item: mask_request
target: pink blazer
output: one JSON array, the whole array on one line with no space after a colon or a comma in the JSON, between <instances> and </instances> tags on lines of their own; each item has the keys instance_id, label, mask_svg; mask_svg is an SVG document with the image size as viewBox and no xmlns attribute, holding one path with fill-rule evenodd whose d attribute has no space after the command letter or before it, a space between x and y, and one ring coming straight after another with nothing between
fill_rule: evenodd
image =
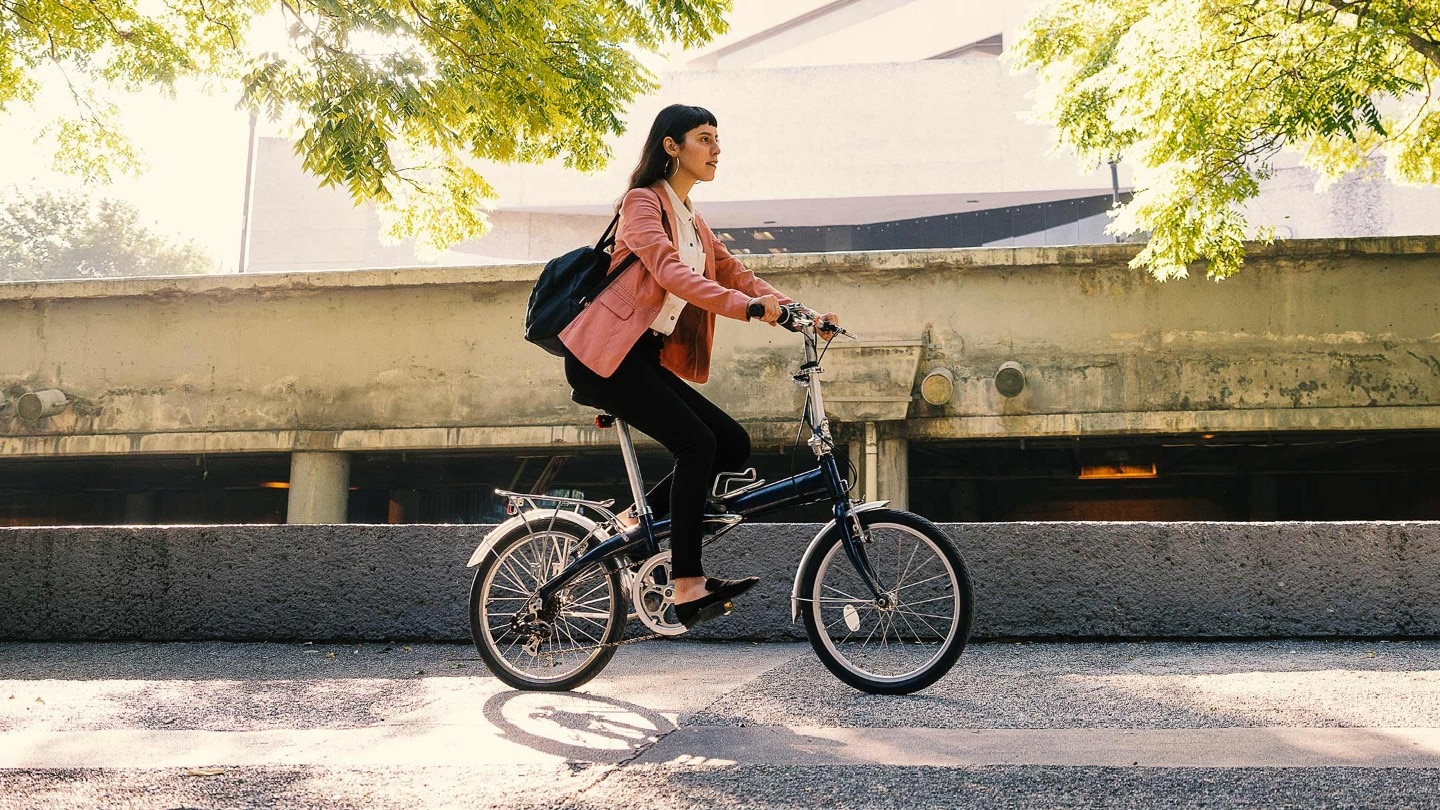
<instances>
[{"instance_id":1,"label":"pink blazer","mask_svg":"<svg viewBox=\"0 0 1440 810\"><path fill-rule=\"evenodd\" d=\"M697 211L694 216L706 258L703 276L682 263L670 232L670 205L660 181L654 187L631 189L623 199L615 247L611 262L612 272L631 252L640 256L562 331L559 338L576 358L600 376L609 377L661 311L667 290L688 302L661 353L661 366L692 382L702 383L708 380L715 314L745 321L749 299L772 293L784 304L793 301L748 270L717 239Z\"/></svg>"}]
</instances>

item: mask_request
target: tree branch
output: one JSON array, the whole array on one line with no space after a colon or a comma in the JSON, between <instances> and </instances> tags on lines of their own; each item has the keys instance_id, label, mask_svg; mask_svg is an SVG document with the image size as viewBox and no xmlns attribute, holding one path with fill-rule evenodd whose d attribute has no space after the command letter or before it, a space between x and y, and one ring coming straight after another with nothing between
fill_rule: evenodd
<instances>
[{"instance_id":1,"label":"tree branch","mask_svg":"<svg viewBox=\"0 0 1440 810\"><path fill-rule=\"evenodd\" d=\"M202 13L202 17L223 28L227 31L232 47L237 49L240 47L237 35L233 27L226 23L219 20L211 15L206 5L204 0L198 0L199 5Z\"/></svg>"},{"instance_id":2,"label":"tree branch","mask_svg":"<svg viewBox=\"0 0 1440 810\"><path fill-rule=\"evenodd\" d=\"M105 12L95 0L86 0L87 5L91 7L99 18L103 20L116 36L119 40L126 41L132 36L132 32L126 31L121 31L115 23Z\"/></svg>"},{"instance_id":3,"label":"tree branch","mask_svg":"<svg viewBox=\"0 0 1440 810\"><path fill-rule=\"evenodd\" d=\"M1407 37L1407 43L1415 50L1436 65L1440 67L1440 43L1425 38L1411 32Z\"/></svg>"},{"instance_id":4,"label":"tree branch","mask_svg":"<svg viewBox=\"0 0 1440 810\"><path fill-rule=\"evenodd\" d=\"M1440 42L1425 38L1412 30L1404 34L1406 42L1412 49L1436 65L1440 67ZM1352 0L1348 3L1344 0L1327 0L1328 4L1340 11L1354 14L1358 18L1362 18L1370 3L1370 0Z\"/></svg>"},{"instance_id":5,"label":"tree branch","mask_svg":"<svg viewBox=\"0 0 1440 810\"><path fill-rule=\"evenodd\" d=\"M311 41L325 50L336 56L351 57L349 53L332 45L324 39L316 29L303 19L299 10L287 0L280 0L282 10L290 12L297 24L310 34Z\"/></svg>"},{"instance_id":6,"label":"tree branch","mask_svg":"<svg viewBox=\"0 0 1440 810\"><path fill-rule=\"evenodd\" d=\"M36 22L32 19L19 12L19 5L5 2L0 2L8 11L16 17L32 26L36 26Z\"/></svg>"},{"instance_id":7,"label":"tree branch","mask_svg":"<svg viewBox=\"0 0 1440 810\"><path fill-rule=\"evenodd\" d=\"M461 60L477 71L498 77L499 71L489 67L479 60L478 55L469 51L445 33L446 29L426 16L413 0L409 0L408 4L422 25L436 36L451 46L460 56Z\"/></svg>"}]
</instances>

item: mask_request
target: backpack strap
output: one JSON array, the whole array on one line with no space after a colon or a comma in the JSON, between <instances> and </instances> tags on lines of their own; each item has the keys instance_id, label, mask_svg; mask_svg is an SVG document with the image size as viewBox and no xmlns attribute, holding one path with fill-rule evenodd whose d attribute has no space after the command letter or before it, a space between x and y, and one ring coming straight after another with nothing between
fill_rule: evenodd
<instances>
[{"instance_id":1,"label":"backpack strap","mask_svg":"<svg viewBox=\"0 0 1440 810\"><path fill-rule=\"evenodd\" d=\"M591 300L607 287L613 280L617 278L639 258L637 253L632 252L611 272L607 272L585 298ZM614 247L618 235L617 228L620 214L618 211L594 247L597 251L608 252ZM664 200L660 200L662 212ZM656 191L658 200L661 195Z\"/></svg>"},{"instance_id":2,"label":"backpack strap","mask_svg":"<svg viewBox=\"0 0 1440 810\"><path fill-rule=\"evenodd\" d=\"M617 228L620 214L617 212L595 245L596 251L608 252L608 250L614 246L617 234Z\"/></svg>"}]
</instances>

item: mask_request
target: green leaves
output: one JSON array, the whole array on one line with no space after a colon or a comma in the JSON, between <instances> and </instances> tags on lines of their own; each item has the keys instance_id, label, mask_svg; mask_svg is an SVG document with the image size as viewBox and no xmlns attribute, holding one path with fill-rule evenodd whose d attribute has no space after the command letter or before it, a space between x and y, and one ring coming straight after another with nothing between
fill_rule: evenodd
<instances>
[{"instance_id":1,"label":"green leaves","mask_svg":"<svg viewBox=\"0 0 1440 810\"><path fill-rule=\"evenodd\" d=\"M35 72L49 66L60 67L76 88L76 119L59 125L63 166L102 181L117 158L135 159L109 112L96 102L108 87L171 86L182 77L212 76L238 84L240 104L293 128L298 157L322 184L345 188L356 202L376 202L393 238L416 238L431 251L483 233L494 191L473 168L474 161L533 162L557 159L584 172L601 168L610 157L605 138L623 131L622 113L636 96L657 87L634 52L671 42L699 45L723 29L728 0L376 0L243 0L239 2L0 0L0 110L33 94ZM260 52L249 45L252 29L286 30L289 49Z\"/></svg>"},{"instance_id":2,"label":"green leaves","mask_svg":"<svg viewBox=\"0 0 1440 810\"><path fill-rule=\"evenodd\" d=\"M1088 164L1120 157L1134 169L1136 195L1116 214L1109 231L1117 234L1150 233L1149 242L1133 263L1162 279L1186 275L1191 264L1204 260L1211 278L1230 276L1242 266L1246 238L1268 238L1267 228L1252 229L1241 213L1281 148L1296 149L1329 180L1360 165L1376 150L1387 156L1390 176L1406 182L1435 182L1440 156L1440 119L1430 114L1436 96L1431 77L1440 66L1440 0L1369 0L1362 2L1287 0L1055 0L1029 19L1010 58L1018 69L1033 69L1041 82L1035 96L1037 117L1055 127L1060 142Z\"/></svg>"}]
</instances>

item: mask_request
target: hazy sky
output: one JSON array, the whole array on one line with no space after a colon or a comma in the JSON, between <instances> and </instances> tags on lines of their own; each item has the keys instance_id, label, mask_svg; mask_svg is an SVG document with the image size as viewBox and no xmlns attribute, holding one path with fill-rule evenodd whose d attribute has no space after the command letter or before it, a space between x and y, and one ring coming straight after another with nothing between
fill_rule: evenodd
<instances>
[{"instance_id":1,"label":"hazy sky","mask_svg":"<svg viewBox=\"0 0 1440 810\"><path fill-rule=\"evenodd\" d=\"M238 258L249 115L233 109L236 98L208 98L192 87L186 87L175 101L156 92L116 98L124 117L124 126L141 151L146 167L140 178L119 177L112 186L89 186L97 195L117 197L133 202L140 210L144 221L155 231L182 239L192 239L204 248L224 271L234 271ZM82 180L50 171L49 150L33 142L41 123L74 110L69 95L52 88L32 106L13 105L10 113L0 118L0 153L6 157L0 165L0 188L79 188Z\"/></svg>"}]
</instances>

